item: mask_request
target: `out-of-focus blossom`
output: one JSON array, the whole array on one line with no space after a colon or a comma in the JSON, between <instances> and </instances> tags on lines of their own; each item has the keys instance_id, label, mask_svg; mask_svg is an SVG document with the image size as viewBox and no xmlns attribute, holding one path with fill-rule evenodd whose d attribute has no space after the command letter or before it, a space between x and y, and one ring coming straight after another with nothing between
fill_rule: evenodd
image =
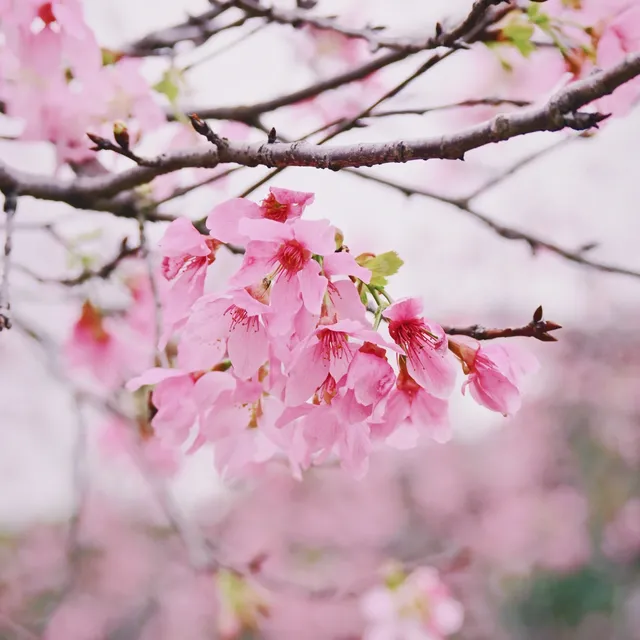
<instances>
[{"instance_id":1,"label":"out-of-focus blossom","mask_svg":"<svg viewBox=\"0 0 640 640\"><path fill-rule=\"evenodd\" d=\"M459 602L455 600L435 569L427 567L417 569L407 576L392 576L387 585L373 588L362 597L361 606L366 621L365 640L439 640L455 633L462 627L463 611Z\"/></svg>"},{"instance_id":2,"label":"out-of-focus blossom","mask_svg":"<svg viewBox=\"0 0 640 640\"><path fill-rule=\"evenodd\" d=\"M74 325L71 334L65 343L65 354L71 367L89 371L95 379L108 389L114 389L143 368L148 361L149 351L148 346L126 335L124 328L120 326L114 318L105 317L102 311L87 300L83 304L80 316Z\"/></svg>"}]
</instances>

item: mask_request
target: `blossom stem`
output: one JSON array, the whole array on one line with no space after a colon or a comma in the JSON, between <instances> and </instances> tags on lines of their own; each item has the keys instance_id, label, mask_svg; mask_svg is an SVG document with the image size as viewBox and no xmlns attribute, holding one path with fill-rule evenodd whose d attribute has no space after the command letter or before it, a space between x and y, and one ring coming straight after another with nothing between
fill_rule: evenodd
<instances>
[{"instance_id":1,"label":"blossom stem","mask_svg":"<svg viewBox=\"0 0 640 640\"><path fill-rule=\"evenodd\" d=\"M366 285L377 306L374 316L374 321L373 326L374 330L377 330L381 322L382 318L383 305L378 294L378 290L374 287L370 285Z\"/></svg>"}]
</instances>

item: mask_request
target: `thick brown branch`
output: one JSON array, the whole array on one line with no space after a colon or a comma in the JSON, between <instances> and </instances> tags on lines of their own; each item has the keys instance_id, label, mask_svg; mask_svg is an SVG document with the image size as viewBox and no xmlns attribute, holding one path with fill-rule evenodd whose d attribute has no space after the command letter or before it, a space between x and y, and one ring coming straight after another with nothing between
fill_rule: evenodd
<instances>
[{"instance_id":1,"label":"thick brown branch","mask_svg":"<svg viewBox=\"0 0 640 640\"><path fill-rule=\"evenodd\" d=\"M598 114L575 114L579 108L609 93L640 73L640 52L629 55L617 65L567 86L554 96L547 104L522 110L509 114L501 114L486 122L447 136L439 136L415 140L328 146L312 145L304 142L263 144L234 143L222 138L223 143L209 149L180 151L145 160L145 164L117 174L91 177L80 177L70 183L17 171L0 164L0 190L18 190L22 194L39 198L66 202L80 208L95 208L95 202L113 197L123 192L149 182L155 177L188 167L215 167L222 163L269 167L306 166L317 168L339 169L435 158L450 159L461 159L467 151L517 136L538 131L556 131L568 126L579 127L588 124L597 124Z\"/></svg>"}]
</instances>

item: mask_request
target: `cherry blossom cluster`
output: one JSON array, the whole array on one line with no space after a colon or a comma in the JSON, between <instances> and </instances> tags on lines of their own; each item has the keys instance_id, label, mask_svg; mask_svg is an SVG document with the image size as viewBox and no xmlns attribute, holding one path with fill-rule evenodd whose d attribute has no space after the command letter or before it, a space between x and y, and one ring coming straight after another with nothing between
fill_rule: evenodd
<instances>
[{"instance_id":1,"label":"cherry blossom cluster","mask_svg":"<svg viewBox=\"0 0 640 640\"><path fill-rule=\"evenodd\" d=\"M296 478L312 465L335 459L359 478L366 472L370 453L379 443L410 447L422 433L440 443L449 439L448 404L460 371L466 375L463 386L479 404L509 416L519 409L522 377L536 368L535 360L510 344L482 345L476 340L448 338L441 326L423 316L421 301L412 297L393 302L386 288L388 279L402 263L395 253L351 255L340 231L325 220L303 220L302 215L315 199L313 194L272 187L261 204L244 199L233 199L216 206L205 221L210 234L202 234L186 218L172 221L160 242L163 276L169 285L163 297L163 324L159 349L175 343L173 366L152 368L127 383L130 390L153 386L151 399L156 411L150 424L156 436L173 447L186 447L191 453L206 443L213 443L218 470L236 476L275 456L286 457ZM205 279L221 247L226 244L246 246L241 265L222 292L205 292Z\"/></svg>"},{"instance_id":2,"label":"cherry blossom cluster","mask_svg":"<svg viewBox=\"0 0 640 640\"><path fill-rule=\"evenodd\" d=\"M104 128L110 129L115 121L126 119L136 134L155 129L165 122L164 113L153 97L153 92L140 73L141 62L101 48L92 30L84 21L82 0L54 0L48 3L37 0L0 0L4 44L0 48L0 96L6 106L6 114L22 121L21 139L29 141L49 141L55 145L59 162L80 162L94 157L85 132Z\"/></svg>"},{"instance_id":3,"label":"cherry blossom cluster","mask_svg":"<svg viewBox=\"0 0 640 640\"><path fill-rule=\"evenodd\" d=\"M482 73L478 75L478 81L483 84L492 78L491 66L500 68L498 75L505 83L504 89L511 95L539 100L541 95L552 93L564 84L587 76L600 68L606 68L619 62L628 54L640 49L640 4L626 0L548 0L543 3L532 2L518 11L511 12L502 22L498 42L512 46L490 47L495 56L479 49L474 50L481 59ZM593 105L599 112L621 116L629 112L640 94L640 80L635 78L616 89L613 93L597 100Z\"/></svg>"}]
</instances>

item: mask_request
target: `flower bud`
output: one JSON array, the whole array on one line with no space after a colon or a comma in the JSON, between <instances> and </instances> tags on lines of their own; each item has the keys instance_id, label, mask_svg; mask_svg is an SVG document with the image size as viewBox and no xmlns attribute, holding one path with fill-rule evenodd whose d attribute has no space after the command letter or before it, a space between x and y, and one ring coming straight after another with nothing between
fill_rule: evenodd
<instances>
[{"instance_id":1,"label":"flower bud","mask_svg":"<svg viewBox=\"0 0 640 640\"><path fill-rule=\"evenodd\" d=\"M130 138L129 133L127 127L125 123L121 121L115 121L113 127L113 135L115 140L120 147L125 151L129 151L130 145Z\"/></svg>"}]
</instances>

